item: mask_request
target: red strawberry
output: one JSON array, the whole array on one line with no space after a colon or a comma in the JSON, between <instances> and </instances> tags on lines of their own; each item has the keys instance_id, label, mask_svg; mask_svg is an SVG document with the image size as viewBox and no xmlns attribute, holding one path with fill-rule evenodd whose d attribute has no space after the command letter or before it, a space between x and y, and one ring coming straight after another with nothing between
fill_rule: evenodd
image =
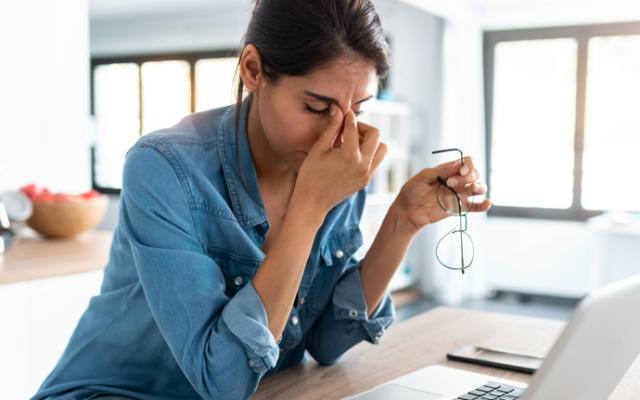
<instances>
[{"instance_id":1,"label":"red strawberry","mask_svg":"<svg viewBox=\"0 0 640 400\"><path fill-rule=\"evenodd\" d=\"M32 200L37 201L52 201L53 199L53 194L46 188L41 188L36 192L34 194Z\"/></svg>"},{"instance_id":2,"label":"red strawberry","mask_svg":"<svg viewBox=\"0 0 640 400\"><path fill-rule=\"evenodd\" d=\"M38 186L32 183L24 186L19 190L22 192L30 198L33 198L39 193L40 189Z\"/></svg>"},{"instance_id":3,"label":"red strawberry","mask_svg":"<svg viewBox=\"0 0 640 400\"><path fill-rule=\"evenodd\" d=\"M51 196L51 201L58 202L68 201L69 200L69 196L65 194L61 193L56 193Z\"/></svg>"}]
</instances>

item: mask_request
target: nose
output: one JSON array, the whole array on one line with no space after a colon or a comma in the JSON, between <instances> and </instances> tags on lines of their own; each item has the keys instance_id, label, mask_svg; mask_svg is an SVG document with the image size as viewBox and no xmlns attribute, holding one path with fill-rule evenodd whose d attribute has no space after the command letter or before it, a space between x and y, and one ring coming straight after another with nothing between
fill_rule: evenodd
<instances>
[{"instance_id":1,"label":"nose","mask_svg":"<svg viewBox=\"0 0 640 400\"><path fill-rule=\"evenodd\" d=\"M341 108L343 115L344 116L351 110L351 106L352 106L351 102L348 103L346 108Z\"/></svg>"}]
</instances>

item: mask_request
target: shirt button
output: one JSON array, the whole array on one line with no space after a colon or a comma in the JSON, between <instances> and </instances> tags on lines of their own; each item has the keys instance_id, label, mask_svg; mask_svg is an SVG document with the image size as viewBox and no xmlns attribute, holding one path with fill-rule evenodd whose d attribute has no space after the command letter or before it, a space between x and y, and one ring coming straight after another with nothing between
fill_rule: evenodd
<instances>
[{"instance_id":1,"label":"shirt button","mask_svg":"<svg viewBox=\"0 0 640 400\"><path fill-rule=\"evenodd\" d=\"M252 369L253 368L255 367L255 363L253 359L250 359L249 361L249 365Z\"/></svg>"},{"instance_id":2,"label":"shirt button","mask_svg":"<svg viewBox=\"0 0 640 400\"><path fill-rule=\"evenodd\" d=\"M294 326L299 324L299 320L298 316L294 316L291 318L291 322Z\"/></svg>"},{"instance_id":3,"label":"shirt button","mask_svg":"<svg viewBox=\"0 0 640 400\"><path fill-rule=\"evenodd\" d=\"M300 298L299 299L299 305L303 305L305 303L305 299L306 298L302 297Z\"/></svg>"},{"instance_id":4,"label":"shirt button","mask_svg":"<svg viewBox=\"0 0 640 400\"><path fill-rule=\"evenodd\" d=\"M243 282L243 278L240 276L236 276L238 277L235 277L234 281L235 285L240 286Z\"/></svg>"},{"instance_id":5,"label":"shirt button","mask_svg":"<svg viewBox=\"0 0 640 400\"><path fill-rule=\"evenodd\" d=\"M344 256L344 252L340 249L336 251L335 256L338 258L342 258Z\"/></svg>"},{"instance_id":6,"label":"shirt button","mask_svg":"<svg viewBox=\"0 0 640 400\"><path fill-rule=\"evenodd\" d=\"M359 314L358 313L356 310L352 309L350 310L349 311L349 316L351 317L355 317Z\"/></svg>"}]
</instances>

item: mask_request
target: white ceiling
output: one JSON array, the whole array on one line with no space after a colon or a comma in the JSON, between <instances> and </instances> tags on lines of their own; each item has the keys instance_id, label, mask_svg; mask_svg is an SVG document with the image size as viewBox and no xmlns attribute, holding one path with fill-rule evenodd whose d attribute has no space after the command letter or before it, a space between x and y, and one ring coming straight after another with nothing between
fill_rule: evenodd
<instances>
[{"instance_id":1,"label":"white ceiling","mask_svg":"<svg viewBox=\"0 0 640 400\"><path fill-rule=\"evenodd\" d=\"M384 3L388 6L398 1L422 8L445 12L465 9L479 17L480 24L486 27L550 25L624 21L640 19L640 0L437 0L373 0L380 5ZM89 0L90 14L92 20L108 20L147 17L153 17L159 15L191 15L203 12L213 12L225 10L235 10L244 14L250 11L253 5L253 0Z\"/></svg>"},{"instance_id":2,"label":"white ceiling","mask_svg":"<svg viewBox=\"0 0 640 400\"><path fill-rule=\"evenodd\" d=\"M175 13L180 14L192 13L203 10L226 9L234 6L238 7L250 7L252 3L251 0L137 0L133 1L129 0L89 0L89 6L91 19L108 19L123 18Z\"/></svg>"}]
</instances>

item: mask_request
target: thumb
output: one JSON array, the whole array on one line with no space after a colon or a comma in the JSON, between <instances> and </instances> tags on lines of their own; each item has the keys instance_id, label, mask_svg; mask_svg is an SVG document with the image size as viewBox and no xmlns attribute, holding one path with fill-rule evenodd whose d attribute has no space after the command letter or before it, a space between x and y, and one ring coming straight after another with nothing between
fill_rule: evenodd
<instances>
[{"instance_id":1,"label":"thumb","mask_svg":"<svg viewBox=\"0 0 640 400\"><path fill-rule=\"evenodd\" d=\"M329 123L314 146L314 152L316 148L320 149L319 151L324 151L324 152L332 150L334 141L342 129L344 118L344 116L341 110L338 110L335 114L330 117Z\"/></svg>"}]
</instances>

